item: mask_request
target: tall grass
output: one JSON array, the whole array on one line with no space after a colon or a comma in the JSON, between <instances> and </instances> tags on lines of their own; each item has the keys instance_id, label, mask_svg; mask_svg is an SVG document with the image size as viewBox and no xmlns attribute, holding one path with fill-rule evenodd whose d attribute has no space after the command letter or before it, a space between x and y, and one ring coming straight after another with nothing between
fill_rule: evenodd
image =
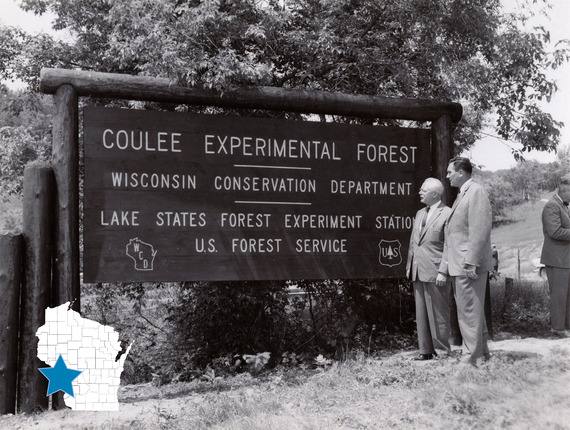
<instances>
[{"instance_id":1,"label":"tall grass","mask_svg":"<svg viewBox=\"0 0 570 430\"><path fill-rule=\"evenodd\" d=\"M160 386L149 384L127 387L120 394L122 413L99 415L97 420L80 412L57 411L30 417L0 417L0 428L26 427L39 423L43 429L60 428L63 422L70 424L67 428L88 429L233 429L237 430L354 429L524 429L528 428L563 429L570 427L570 339L556 339L546 355L530 347L494 349L491 360L474 368L461 366L456 353L451 358L419 363L409 359L417 351L381 352L371 355L358 350L352 350L347 361L317 366L288 367L280 365L256 378L246 373L221 378L216 375L198 377L192 381ZM544 280L515 279L511 293L505 296L505 278L491 282L491 297L496 340L529 337L549 337L548 287ZM117 309L110 307L105 319L115 315Z\"/></svg>"},{"instance_id":2,"label":"tall grass","mask_svg":"<svg viewBox=\"0 0 570 430\"><path fill-rule=\"evenodd\" d=\"M500 278L491 282L490 289L494 331L502 338L509 337L513 335L521 337L550 337L549 293L547 280L539 278L535 280L525 279L513 280L513 286L511 291L505 291L506 278Z\"/></svg>"},{"instance_id":3,"label":"tall grass","mask_svg":"<svg viewBox=\"0 0 570 430\"><path fill-rule=\"evenodd\" d=\"M405 352L380 359L359 354L353 359L318 370L307 371L279 369L256 379L239 375L209 382L210 390L200 395L188 393L176 398L167 394L174 389L170 386L156 388L157 399L121 404L122 413L92 414L80 412L58 411L31 417L21 417L20 426L37 425L43 429L61 428L94 429L232 429L238 430L353 429L531 429L568 429L570 387L570 346L566 344L565 352L555 350L549 355L495 351L491 359L477 368L459 366L458 357L421 363L411 361ZM12 428L17 417L0 417L0 428ZM186 384L175 384L179 392ZM556 340L561 347L565 340Z\"/></svg>"},{"instance_id":4,"label":"tall grass","mask_svg":"<svg viewBox=\"0 0 570 430\"><path fill-rule=\"evenodd\" d=\"M543 411L548 411L561 400L556 397L561 393L551 388L560 386L560 377L567 379L570 366L569 355L555 354L547 360L533 354L497 352L489 362L481 365L479 369L458 366L457 359L438 360L418 365L402 353L381 359L360 355L355 359L332 365L328 369L312 373L305 379L287 381L283 374L275 372L253 387L245 385L219 392L215 390L199 398L171 399L170 406L162 400L163 407L169 411L161 422L161 428L180 429L290 430L295 429L423 429L568 428L563 415L544 415ZM551 420L546 426L545 419Z\"/></svg>"}]
</instances>

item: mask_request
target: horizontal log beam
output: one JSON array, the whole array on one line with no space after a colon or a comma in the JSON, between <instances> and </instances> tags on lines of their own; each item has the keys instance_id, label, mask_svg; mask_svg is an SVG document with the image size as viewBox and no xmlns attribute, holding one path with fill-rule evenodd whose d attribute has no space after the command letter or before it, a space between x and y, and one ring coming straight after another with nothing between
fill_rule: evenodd
<instances>
[{"instance_id":1,"label":"horizontal log beam","mask_svg":"<svg viewBox=\"0 0 570 430\"><path fill-rule=\"evenodd\" d=\"M237 90L227 91L222 94L212 91L175 85L169 79L96 72L61 69L43 68L40 74L40 89L43 93L54 94L61 85L71 84L80 96L102 97L213 106L232 108L261 109L319 114L327 114L388 119L398 119L422 121L434 121L445 115L449 115L453 122L459 121L462 115L462 106L458 103L364 95L348 94L311 90L270 87L243 87Z\"/></svg>"}]
</instances>

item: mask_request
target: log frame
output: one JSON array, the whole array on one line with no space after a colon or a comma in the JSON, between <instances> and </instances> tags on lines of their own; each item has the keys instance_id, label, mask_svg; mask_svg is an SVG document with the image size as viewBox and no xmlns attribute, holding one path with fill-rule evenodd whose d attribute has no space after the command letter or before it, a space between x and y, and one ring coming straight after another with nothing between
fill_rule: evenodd
<instances>
[{"instance_id":1,"label":"log frame","mask_svg":"<svg viewBox=\"0 0 570 430\"><path fill-rule=\"evenodd\" d=\"M219 94L213 91L179 86L168 79L86 71L44 68L40 74L40 92L54 94L60 86L68 84L73 86L79 96L104 97L162 102L235 108L275 110L319 114L328 114L374 118L411 120L420 121L434 121L445 115L449 115L453 122L459 121L462 115L462 106L458 103L352 94L335 93L322 91L273 87L244 87Z\"/></svg>"}]
</instances>

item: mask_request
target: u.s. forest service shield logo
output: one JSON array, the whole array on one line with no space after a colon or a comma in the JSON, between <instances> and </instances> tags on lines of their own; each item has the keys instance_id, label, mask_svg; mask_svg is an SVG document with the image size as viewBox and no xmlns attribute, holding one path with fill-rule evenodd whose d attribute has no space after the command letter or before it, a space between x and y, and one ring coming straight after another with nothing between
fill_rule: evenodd
<instances>
[{"instance_id":1,"label":"u.s. forest service shield logo","mask_svg":"<svg viewBox=\"0 0 570 430\"><path fill-rule=\"evenodd\" d=\"M396 266L402 263L401 244L399 240L386 240L382 239L379 244L379 264L390 267Z\"/></svg>"}]
</instances>

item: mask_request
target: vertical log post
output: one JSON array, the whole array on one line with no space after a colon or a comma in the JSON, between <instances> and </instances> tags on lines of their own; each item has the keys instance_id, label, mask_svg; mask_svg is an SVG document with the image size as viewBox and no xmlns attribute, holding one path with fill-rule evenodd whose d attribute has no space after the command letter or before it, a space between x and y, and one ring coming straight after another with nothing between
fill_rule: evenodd
<instances>
[{"instance_id":1,"label":"vertical log post","mask_svg":"<svg viewBox=\"0 0 570 430\"><path fill-rule=\"evenodd\" d=\"M494 338L494 330L492 320L491 300L490 287L490 278L488 274L487 276L484 307L485 317L487 328L488 335L491 340Z\"/></svg>"},{"instance_id":2,"label":"vertical log post","mask_svg":"<svg viewBox=\"0 0 570 430\"><path fill-rule=\"evenodd\" d=\"M452 123L451 115L443 115L437 120L432 122L432 175L441 181L444 187L444 192L442 196L442 202L451 207L456 194L452 189L449 182L446 177L449 161L453 156ZM455 345L462 345L462 338L459 326L457 314L457 308L454 296L450 288L449 297L451 336L450 342Z\"/></svg>"},{"instance_id":3,"label":"vertical log post","mask_svg":"<svg viewBox=\"0 0 570 430\"><path fill-rule=\"evenodd\" d=\"M80 312L79 244L79 164L78 129L78 98L74 87L68 84L64 84L57 89L54 96L55 110L53 127L52 163L54 171L56 184L56 211L53 289L52 305L57 306L69 301L73 303L72 307L75 311Z\"/></svg>"},{"instance_id":4,"label":"vertical log post","mask_svg":"<svg viewBox=\"0 0 570 430\"><path fill-rule=\"evenodd\" d=\"M22 265L23 242L22 235L4 234L0 236L0 329L2 333L0 337L0 414L15 413L17 389L18 330L19 326L19 305Z\"/></svg>"},{"instance_id":5,"label":"vertical log post","mask_svg":"<svg viewBox=\"0 0 570 430\"><path fill-rule=\"evenodd\" d=\"M26 166L24 173L23 222L23 235L25 244L24 261L24 277L22 285L20 330L20 356L18 380L18 411L29 413L48 408L47 388L49 382L37 369L41 367L47 367L37 356L38 339L36 335L37 329L45 323L45 309L50 305L51 289L51 269L53 218L54 184L53 171L48 165L34 164Z\"/></svg>"},{"instance_id":6,"label":"vertical log post","mask_svg":"<svg viewBox=\"0 0 570 430\"><path fill-rule=\"evenodd\" d=\"M444 186L444 193L442 197L443 203L451 207L455 196L449 182L446 177L449 161L453 156L452 123L451 115L444 115L432 123L432 175L441 181Z\"/></svg>"},{"instance_id":7,"label":"vertical log post","mask_svg":"<svg viewBox=\"0 0 570 430\"><path fill-rule=\"evenodd\" d=\"M53 126L52 161L56 183L55 242L53 265L53 282L51 304L55 307L67 302L72 303L72 307L75 311L80 312L79 244L79 157L78 134L78 99L77 94L73 86L66 84L58 88L54 96L55 112ZM52 395L52 404L54 409L60 409L65 407L61 391Z\"/></svg>"},{"instance_id":8,"label":"vertical log post","mask_svg":"<svg viewBox=\"0 0 570 430\"><path fill-rule=\"evenodd\" d=\"M501 311L501 316L504 318L511 306L514 282L513 278L507 278L509 277L505 278L505 286L503 304Z\"/></svg>"}]
</instances>

